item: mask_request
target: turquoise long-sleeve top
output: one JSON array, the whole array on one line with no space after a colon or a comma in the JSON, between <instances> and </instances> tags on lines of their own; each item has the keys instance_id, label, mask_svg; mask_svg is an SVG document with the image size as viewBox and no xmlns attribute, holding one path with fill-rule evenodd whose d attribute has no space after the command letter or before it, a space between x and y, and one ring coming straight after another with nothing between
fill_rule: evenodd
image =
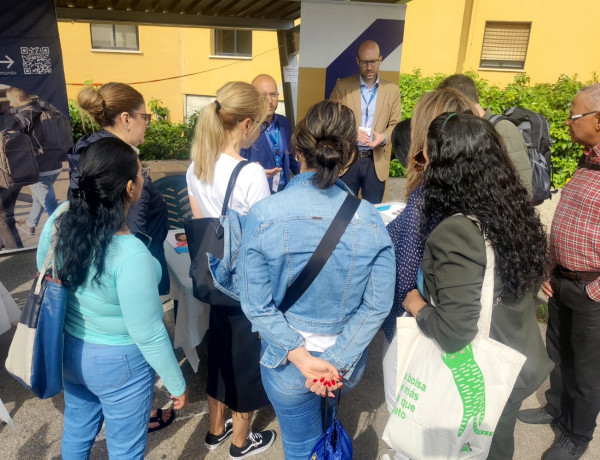
<instances>
[{"instance_id":1,"label":"turquoise long-sleeve top","mask_svg":"<svg viewBox=\"0 0 600 460\"><path fill-rule=\"evenodd\" d=\"M107 249L104 271L100 278L100 284L91 281L97 272L94 267L90 267L85 282L76 289L69 289L65 322L65 332L75 337L91 343L118 346L136 344L147 361L160 376L168 391L176 397L184 393L186 386L163 321L163 308L158 292L158 285L162 271L159 263L150 253L143 243L133 235L115 235ZM47 221L40 237L37 255L37 266L40 271L51 243L51 233L55 218L59 213L55 212Z\"/></svg>"}]
</instances>

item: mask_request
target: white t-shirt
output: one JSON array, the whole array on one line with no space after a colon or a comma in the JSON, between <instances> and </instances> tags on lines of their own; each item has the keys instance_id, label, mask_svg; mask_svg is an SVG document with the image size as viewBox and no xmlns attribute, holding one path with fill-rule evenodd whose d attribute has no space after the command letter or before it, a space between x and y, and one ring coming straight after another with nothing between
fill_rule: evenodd
<instances>
[{"instance_id":1,"label":"white t-shirt","mask_svg":"<svg viewBox=\"0 0 600 460\"><path fill-rule=\"evenodd\" d=\"M223 152L216 161L212 184L200 181L194 173L194 162L192 162L187 171L186 177L189 195L193 196L199 206L204 217L219 217L221 212L230 177L235 167L240 162ZM271 195L267 179L263 167L255 163L250 163L241 170L236 181L228 207L243 215L247 214L252 206L257 202Z\"/></svg>"}]
</instances>

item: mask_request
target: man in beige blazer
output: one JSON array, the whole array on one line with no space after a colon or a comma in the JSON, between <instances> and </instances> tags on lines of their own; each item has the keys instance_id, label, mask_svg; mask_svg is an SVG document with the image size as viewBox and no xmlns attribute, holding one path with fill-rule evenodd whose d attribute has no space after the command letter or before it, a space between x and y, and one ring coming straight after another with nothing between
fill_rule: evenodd
<instances>
[{"instance_id":1,"label":"man in beige blazer","mask_svg":"<svg viewBox=\"0 0 600 460\"><path fill-rule=\"evenodd\" d=\"M401 100L398 85L379 79L379 68L382 59L378 44L370 40L362 43L359 47L356 60L359 70L358 74L338 80L330 96L331 100L339 101L353 110L358 128L359 153L356 159L341 177L347 186L357 195L360 189L363 198L372 203L380 203L383 198L386 181L389 175L389 167L391 148L391 133L401 117Z\"/></svg>"}]
</instances>

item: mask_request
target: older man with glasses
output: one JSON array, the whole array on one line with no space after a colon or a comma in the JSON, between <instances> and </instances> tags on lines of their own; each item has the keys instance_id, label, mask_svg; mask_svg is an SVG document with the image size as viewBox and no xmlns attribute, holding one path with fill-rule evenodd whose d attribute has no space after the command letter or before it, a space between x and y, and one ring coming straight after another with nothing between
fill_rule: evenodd
<instances>
[{"instance_id":1,"label":"older man with glasses","mask_svg":"<svg viewBox=\"0 0 600 460\"><path fill-rule=\"evenodd\" d=\"M358 74L338 80L330 96L331 100L339 101L353 110L358 128L358 156L340 179L356 194L361 193L363 198L374 204L382 201L385 189L385 182L389 175L389 167L391 148L391 133L401 117L401 101L398 85L379 79L379 69L382 59L379 46L376 42L369 40L362 43L359 47L356 60L359 70Z\"/></svg>"},{"instance_id":2,"label":"older man with glasses","mask_svg":"<svg viewBox=\"0 0 600 460\"><path fill-rule=\"evenodd\" d=\"M576 96L571 107L571 114L566 121L573 142L584 146L584 154L570 182L564 187L552 222L550 240L550 258L554 266L549 280L543 283L542 289L548 297L549 316L546 347L550 358L555 362L555 367L550 376L550 387L546 393L547 404L541 408L521 410L518 417L522 422L534 424L556 424L561 434L557 442L544 453L542 460L579 459L592 439L600 409L600 252L597 245L600 240L600 118L600 84L596 83L581 90Z\"/></svg>"},{"instance_id":3,"label":"older man with glasses","mask_svg":"<svg viewBox=\"0 0 600 460\"><path fill-rule=\"evenodd\" d=\"M262 74L255 77L252 83L267 99L269 103L269 107L266 120L261 128L260 135L251 147L241 150L240 155L249 161L259 163L265 170L272 194L283 190L290 180L290 173L295 174L300 173L300 165L294 158L295 152L290 152L290 144L291 130L289 122L285 116L275 113L278 106L278 99L279 95L276 82L272 77L266 74Z\"/></svg>"}]
</instances>

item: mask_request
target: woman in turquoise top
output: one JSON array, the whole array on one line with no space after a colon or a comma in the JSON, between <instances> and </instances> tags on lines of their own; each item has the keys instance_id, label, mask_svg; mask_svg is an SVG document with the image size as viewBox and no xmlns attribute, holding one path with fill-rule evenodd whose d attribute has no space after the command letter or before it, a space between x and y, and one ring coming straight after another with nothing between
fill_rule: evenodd
<instances>
[{"instance_id":1,"label":"woman in turquoise top","mask_svg":"<svg viewBox=\"0 0 600 460\"><path fill-rule=\"evenodd\" d=\"M69 203L62 206L48 221L41 235L37 256L38 268L42 265L51 242L52 225L56 225L57 241L55 255L58 266L58 277L69 290L65 322L64 375L65 416L61 454L65 460L88 458L96 436L105 422L107 446L111 459L143 459L147 437L147 415L150 411L156 370L175 401L175 410L186 406L188 391L162 320L163 310L157 288L162 269L141 241L131 234L126 224L127 213L133 203L139 199L143 186L142 168L134 149L117 138L105 138L92 144L80 164L80 178Z\"/></svg>"}]
</instances>

